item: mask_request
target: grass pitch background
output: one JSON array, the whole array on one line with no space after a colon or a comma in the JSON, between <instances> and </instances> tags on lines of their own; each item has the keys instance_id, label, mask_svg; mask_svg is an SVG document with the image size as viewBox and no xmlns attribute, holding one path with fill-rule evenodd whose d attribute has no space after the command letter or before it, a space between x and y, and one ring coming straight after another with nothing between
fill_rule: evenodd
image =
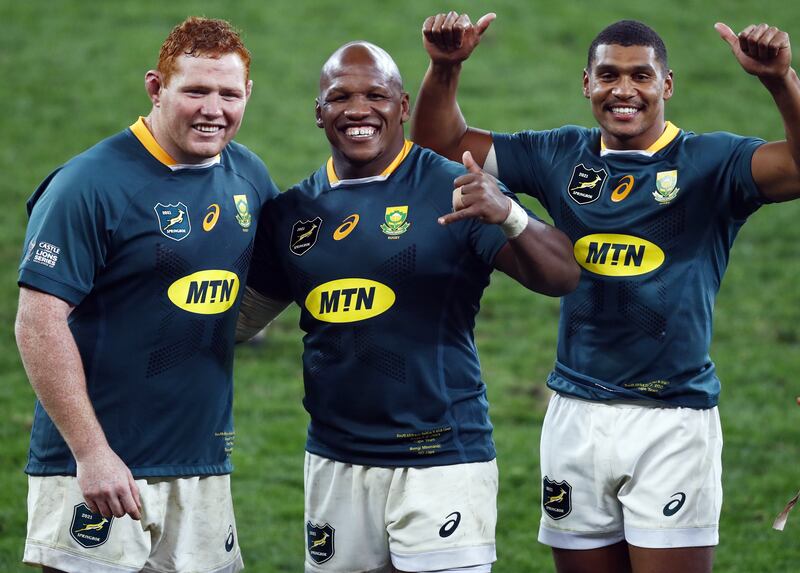
<instances>
[{"instance_id":1,"label":"grass pitch background","mask_svg":"<svg viewBox=\"0 0 800 573\"><path fill-rule=\"evenodd\" d=\"M427 14L455 8L477 17L491 9L499 16L464 70L460 102L471 125L501 130L554 127L567 123L594 125L588 105L579 92L588 43L600 28L619 18L638 18L653 26L665 38L675 76L675 92L666 117L681 127L699 132L725 130L772 139L782 138L782 124L767 92L740 68L711 26L722 20L737 30L762 20L786 29L800 47L800 10L789 2L766 1L622 3L605 0L550 3L501 0L493 3L463 2L220 1L122 2L32 0L0 3L0 73L3 78L0 161L0 325L0 404L0 571L19 571L25 531L26 478L23 474L34 397L22 370L12 334L17 295L16 274L26 223L24 200L53 168L96 142L120 130L150 109L143 87L143 73L154 65L160 44L173 25L190 14L227 18L242 30L253 57L254 92L238 139L263 157L280 188L285 188L317 168L328 156L327 142L312 121L319 67L336 46L354 39L368 39L387 49L397 60L413 100L427 62L418 33ZM771 531L771 520L800 485L800 411L793 398L800 393L800 301L798 256L800 203L762 208L740 232L717 304L712 354L724 384L721 405L725 441L724 498L717 572L796 572L800 561L800 515L792 515L785 533ZM233 485L241 544L249 572L299 572L303 558L302 463L306 416L302 407L301 346L296 309L279 318L264 346L239 348L235 373L237 442ZM544 380L554 358L558 301L533 295L498 274L485 296L476 334L492 408L501 478L497 573L552 571L549 549L535 542L539 511L538 436L547 398ZM800 49L796 48L794 68L800 68Z\"/></svg>"}]
</instances>

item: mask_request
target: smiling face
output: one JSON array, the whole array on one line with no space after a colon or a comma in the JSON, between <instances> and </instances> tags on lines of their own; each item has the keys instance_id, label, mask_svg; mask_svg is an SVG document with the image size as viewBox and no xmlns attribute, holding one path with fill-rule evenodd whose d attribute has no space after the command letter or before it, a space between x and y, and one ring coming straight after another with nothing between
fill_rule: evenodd
<instances>
[{"instance_id":1,"label":"smiling face","mask_svg":"<svg viewBox=\"0 0 800 573\"><path fill-rule=\"evenodd\" d=\"M601 44L596 47L591 67L584 71L583 86L584 96L590 99L593 114L600 126L604 142L609 149L646 149L660 137L665 127L664 111L665 103L672 95L673 85L672 72L664 68L657 58L654 49L648 46L623 46L615 44Z\"/></svg>"},{"instance_id":2,"label":"smiling face","mask_svg":"<svg viewBox=\"0 0 800 573\"><path fill-rule=\"evenodd\" d=\"M233 139L241 124L246 104L251 92L252 82L247 80L246 66L237 53L228 53L217 58L211 57L183 55L176 59L176 68L165 84L159 71L149 71L146 76L146 87L153 103L153 109L146 120L157 142L177 163L188 164L200 163L217 155Z\"/></svg>"},{"instance_id":3,"label":"smiling face","mask_svg":"<svg viewBox=\"0 0 800 573\"><path fill-rule=\"evenodd\" d=\"M371 44L357 43L348 45L334 53L323 68L320 83L320 92L316 106L317 126L324 129L332 148L335 171L340 178L358 178L378 175L389 165L402 149L404 142L403 124L409 119L409 95L402 91L401 79L394 63L386 53Z\"/></svg>"}]
</instances>

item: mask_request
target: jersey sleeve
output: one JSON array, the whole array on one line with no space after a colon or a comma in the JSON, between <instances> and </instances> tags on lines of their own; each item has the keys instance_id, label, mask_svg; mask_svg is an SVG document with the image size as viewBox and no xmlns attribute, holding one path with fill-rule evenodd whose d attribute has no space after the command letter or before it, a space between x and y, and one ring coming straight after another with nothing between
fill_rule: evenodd
<instances>
[{"instance_id":1,"label":"jersey sleeve","mask_svg":"<svg viewBox=\"0 0 800 573\"><path fill-rule=\"evenodd\" d=\"M279 210L279 202L277 199L268 202L262 210L260 215L254 243L254 250L251 262L247 281L247 285L263 295L272 299L286 301L292 300L290 282L281 263L276 244L275 230L277 229L276 220Z\"/></svg>"},{"instance_id":2,"label":"jersey sleeve","mask_svg":"<svg viewBox=\"0 0 800 573\"><path fill-rule=\"evenodd\" d=\"M709 136L715 139L721 140L721 159L722 163L719 176L723 179L719 189L724 189L728 195L726 199L730 207L730 215L733 220L743 221L764 204L770 202L760 192L752 174L752 158L754 153L765 141L757 138L743 137L726 133L716 133Z\"/></svg>"},{"instance_id":3,"label":"jersey sleeve","mask_svg":"<svg viewBox=\"0 0 800 573\"><path fill-rule=\"evenodd\" d=\"M512 134L492 133L493 143L495 149L499 178L511 191L530 195L538 199L548 211L551 211L551 200L546 191L554 186L548 184L549 175L553 166L557 165L565 147L583 144L580 131L569 126L557 129L542 131L525 131Z\"/></svg>"},{"instance_id":4,"label":"jersey sleeve","mask_svg":"<svg viewBox=\"0 0 800 573\"><path fill-rule=\"evenodd\" d=\"M25 240L25 250L19 268L18 284L53 295L73 305L78 305L93 288L95 277L105 264L110 238L113 232L110 212L103 199L102 190L96 188L91 181L83 177L81 171L68 166L51 174L40 186L28 202L29 220Z\"/></svg>"}]
</instances>

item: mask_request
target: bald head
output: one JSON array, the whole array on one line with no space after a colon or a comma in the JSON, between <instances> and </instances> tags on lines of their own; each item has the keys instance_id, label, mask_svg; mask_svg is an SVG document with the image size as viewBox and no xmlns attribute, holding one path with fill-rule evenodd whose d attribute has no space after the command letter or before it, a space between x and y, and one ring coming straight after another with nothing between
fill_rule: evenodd
<instances>
[{"instance_id":1,"label":"bald head","mask_svg":"<svg viewBox=\"0 0 800 573\"><path fill-rule=\"evenodd\" d=\"M354 41L343 45L332 54L322 67L320 79L320 93L324 92L329 85L332 79L341 74L345 70L352 68L370 68L399 90L403 89L402 79L397 65L388 53L381 48L371 43L363 41Z\"/></svg>"}]
</instances>

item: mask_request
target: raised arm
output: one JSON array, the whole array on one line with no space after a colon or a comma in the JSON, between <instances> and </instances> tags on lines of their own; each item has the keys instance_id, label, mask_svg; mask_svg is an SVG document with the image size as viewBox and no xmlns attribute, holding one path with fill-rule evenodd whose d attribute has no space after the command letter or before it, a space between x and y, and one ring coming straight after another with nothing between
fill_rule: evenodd
<instances>
[{"instance_id":1,"label":"raised arm","mask_svg":"<svg viewBox=\"0 0 800 573\"><path fill-rule=\"evenodd\" d=\"M572 245L568 237L561 231L538 220L529 217L523 208L502 192L494 178L480 169L469 152L465 152L462 159L468 173L459 177L454 181L453 204L453 213L440 217L438 221L442 225L469 218L477 218L488 224L499 224L508 238L508 242L495 257L494 266L507 274L529 289L550 296L562 296L571 292L577 287L580 277L580 268L574 258Z\"/></svg>"},{"instance_id":2,"label":"raised arm","mask_svg":"<svg viewBox=\"0 0 800 573\"><path fill-rule=\"evenodd\" d=\"M413 141L455 161L460 161L464 151L470 151L475 160L482 166L492 145L491 134L486 131L468 127L457 102L457 92L462 63L468 58L495 17L494 13L485 14L473 26L468 15L451 12L428 17L423 24L423 42L431 60L420 89L411 119L411 137Z\"/></svg>"},{"instance_id":3,"label":"raised arm","mask_svg":"<svg viewBox=\"0 0 800 573\"><path fill-rule=\"evenodd\" d=\"M727 42L737 60L746 72L757 77L771 94L783 120L786 140L768 143L757 149L752 158L752 171L754 179L763 195L773 201L786 201L800 197L800 81L796 72L791 66L791 49L788 33L764 24L749 26L737 35L726 24L717 23L715 27L720 36Z\"/></svg>"},{"instance_id":4,"label":"raised arm","mask_svg":"<svg viewBox=\"0 0 800 573\"><path fill-rule=\"evenodd\" d=\"M20 291L18 312L15 325L16 340L28 378L41 403L65 440L77 462L77 479L89 509L106 517L121 517L127 513L134 519L139 519L141 506L138 488L129 469L109 446L88 395L82 360L67 322L72 307L66 302L54 296L23 287Z\"/></svg>"}]
</instances>

